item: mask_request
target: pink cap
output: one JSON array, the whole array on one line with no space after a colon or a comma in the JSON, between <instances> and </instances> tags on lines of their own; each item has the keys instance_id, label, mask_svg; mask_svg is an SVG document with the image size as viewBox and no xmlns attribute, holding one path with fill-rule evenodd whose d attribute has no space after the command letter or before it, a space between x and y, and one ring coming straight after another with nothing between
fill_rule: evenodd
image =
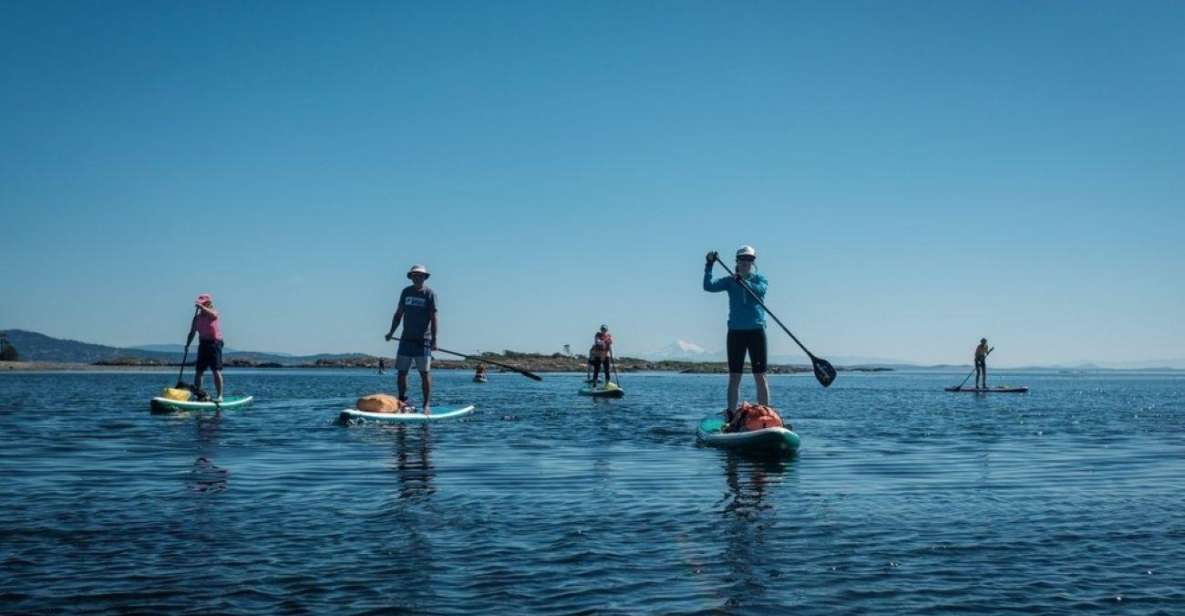
<instances>
[{"instance_id":1,"label":"pink cap","mask_svg":"<svg viewBox=\"0 0 1185 616\"><path fill-rule=\"evenodd\" d=\"M212 301L212 296L207 293L202 293L197 296L196 302L200 304L205 304Z\"/></svg>"}]
</instances>

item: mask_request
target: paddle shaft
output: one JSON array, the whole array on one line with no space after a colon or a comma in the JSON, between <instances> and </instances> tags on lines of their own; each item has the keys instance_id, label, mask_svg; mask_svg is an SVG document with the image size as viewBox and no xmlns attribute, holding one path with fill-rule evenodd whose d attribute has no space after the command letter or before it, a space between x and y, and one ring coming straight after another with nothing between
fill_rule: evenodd
<instances>
[{"instance_id":1,"label":"paddle shaft","mask_svg":"<svg viewBox=\"0 0 1185 616\"><path fill-rule=\"evenodd\" d=\"M813 362L817 359L799 340L768 308L743 279L737 279L742 287L766 312L783 330L804 352ZM718 258L714 258L714 262L719 264L729 275L735 278L735 274Z\"/></svg>"},{"instance_id":2,"label":"paddle shaft","mask_svg":"<svg viewBox=\"0 0 1185 616\"><path fill-rule=\"evenodd\" d=\"M188 335L183 355L183 359L179 368L178 383L182 383L183 373L187 360L188 350L192 342L194 330L193 327L193 322L191 319L191 328ZM200 311L200 308L195 308L194 318L196 319Z\"/></svg>"},{"instance_id":3,"label":"paddle shaft","mask_svg":"<svg viewBox=\"0 0 1185 616\"><path fill-rule=\"evenodd\" d=\"M971 372L964 379L956 389L961 389L965 383L971 376L975 374L977 368L973 368ZM992 346L985 354L985 358L995 349Z\"/></svg>"},{"instance_id":4,"label":"paddle shaft","mask_svg":"<svg viewBox=\"0 0 1185 616\"><path fill-rule=\"evenodd\" d=\"M541 381L542 377L523 369L513 366L495 361L485 357L477 357L437 347L433 350L461 357L468 360L480 361L508 369L523 375L537 381ZM391 336L391 340L399 341L418 342L424 342L424 340L403 339Z\"/></svg>"}]
</instances>

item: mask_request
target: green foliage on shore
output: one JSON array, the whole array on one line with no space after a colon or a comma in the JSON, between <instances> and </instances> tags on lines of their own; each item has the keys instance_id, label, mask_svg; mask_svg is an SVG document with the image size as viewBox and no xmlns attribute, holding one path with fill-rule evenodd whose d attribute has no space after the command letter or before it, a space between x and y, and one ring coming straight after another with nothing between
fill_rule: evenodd
<instances>
[{"instance_id":1,"label":"green foliage on shore","mask_svg":"<svg viewBox=\"0 0 1185 616\"><path fill-rule=\"evenodd\" d=\"M0 361L21 361L17 350L8 340L6 336L0 336Z\"/></svg>"}]
</instances>

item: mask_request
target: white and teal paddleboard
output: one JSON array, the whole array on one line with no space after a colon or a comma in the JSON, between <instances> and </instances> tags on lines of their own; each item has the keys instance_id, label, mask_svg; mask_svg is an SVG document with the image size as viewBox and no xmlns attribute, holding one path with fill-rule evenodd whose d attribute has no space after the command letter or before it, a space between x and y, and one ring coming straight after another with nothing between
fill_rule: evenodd
<instances>
[{"instance_id":1,"label":"white and teal paddleboard","mask_svg":"<svg viewBox=\"0 0 1185 616\"><path fill-rule=\"evenodd\" d=\"M697 429L697 437L701 443L711 446L741 450L756 453L768 453L791 454L797 451L800 445L800 436L785 427L773 427L752 431L722 433L725 422L720 416L709 416L701 421Z\"/></svg>"},{"instance_id":2,"label":"white and teal paddleboard","mask_svg":"<svg viewBox=\"0 0 1185 616\"><path fill-rule=\"evenodd\" d=\"M413 408L411 412L393 413L371 412L354 409L346 409L341 411L339 418L342 422L362 420L389 423L419 423L459 418L474 413L475 405L461 405L459 406L433 406L429 415L418 412Z\"/></svg>"},{"instance_id":3,"label":"white and teal paddleboard","mask_svg":"<svg viewBox=\"0 0 1185 616\"><path fill-rule=\"evenodd\" d=\"M253 400L253 396L226 396L221 403L210 401L183 401L160 397L155 397L151 400L150 407L152 412L163 413L186 411L201 411L208 410L212 411L238 408L250 404Z\"/></svg>"},{"instance_id":4,"label":"white and teal paddleboard","mask_svg":"<svg viewBox=\"0 0 1185 616\"><path fill-rule=\"evenodd\" d=\"M609 385L600 387L594 387L591 385L581 388L578 393L585 396L611 398L619 398L624 397L625 393L618 385L610 383Z\"/></svg>"}]
</instances>

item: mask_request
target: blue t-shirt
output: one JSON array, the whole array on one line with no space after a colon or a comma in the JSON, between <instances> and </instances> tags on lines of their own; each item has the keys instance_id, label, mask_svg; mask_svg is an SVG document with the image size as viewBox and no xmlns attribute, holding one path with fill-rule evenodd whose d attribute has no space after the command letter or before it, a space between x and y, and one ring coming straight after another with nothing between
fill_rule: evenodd
<instances>
[{"instance_id":1,"label":"blue t-shirt","mask_svg":"<svg viewBox=\"0 0 1185 616\"><path fill-rule=\"evenodd\" d=\"M397 355L409 356L430 355L431 343L431 333L430 328L431 320L437 309L435 295L433 291L426 286L417 290L414 285L404 288L399 299L399 309L403 310L401 339Z\"/></svg>"},{"instance_id":2,"label":"blue t-shirt","mask_svg":"<svg viewBox=\"0 0 1185 616\"><path fill-rule=\"evenodd\" d=\"M705 269L703 281L703 290L710 292L717 292L728 291L730 307L728 325L729 330L748 330L763 329L766 324L764 308L754 300L744 288L731 276L712 280L711 275L712 267L709 263ZM746 280L747 284L759 298L764 299L768 285L766 278L760 274L754 273Z\"/></svg>"}]
</instances>

